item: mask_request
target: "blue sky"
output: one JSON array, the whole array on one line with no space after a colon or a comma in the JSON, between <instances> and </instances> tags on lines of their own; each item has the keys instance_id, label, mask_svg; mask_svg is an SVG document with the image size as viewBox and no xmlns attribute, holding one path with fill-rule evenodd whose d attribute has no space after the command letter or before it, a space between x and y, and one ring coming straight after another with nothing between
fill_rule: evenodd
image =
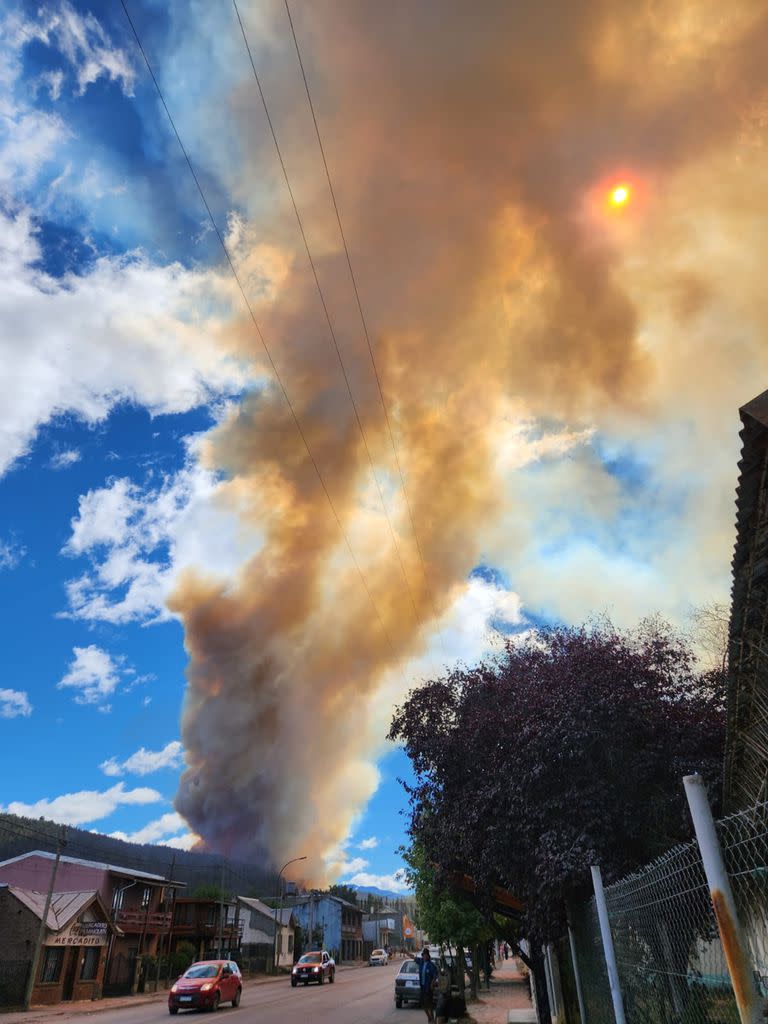
<instances>
[{"instance_id":1,"label":"blue sky","mask_svg":"<svg viewBox=\"0 0 768 1024\"><path fill-rule=\"evenodd\" d=\"M5 392L0 415L0 596L5 610L0 678L0 807L125 836L188 847L206 824L188 790L174 811L181 770L188 763L195 781L218 773L196 725L197 708L218 694L201 656L195 691L187 690L188 647L209 653L193 625L202 605L171 612L167 603L191 573L248 606L258 593L247 567L261 565L259 582L292 568L276 521L295 513L298 532L321 520L320 506L304 505L281 446L269 447L269 368L245 328L241 300L118 3L0 5L0 256ZM455 660L482 657L495 630L520 632L542 622L575 622L606 610L622 625L657 610L683 625L691 605L726 598L737 437L736 405L756 392L768 371L747 297L740 310L749 358L718 387L731 356L718 328L731 319L727 300L719 296L691 331L709 368L692 387L686 352L676 350L656 284L638 297L667 217L685 239L684 214L659 208L648 231L613 237L614 273L637 303L641 356L655 365L641 402L570 395L558 408L554 389L509 390L521 363L508 364L506 333L487 345L487 378L463 370L441 381L424 412L418 374L430 382L461 353L480 351L500 318L478 324L472 311L430 370L420 365L438 333L419 335L426 312L409 296L415 272L399 247L392 265L379 264L385 232L373 217L380 300L371 304L389 330L381 355L386 381L411 399L393 403L409 482L425 480L445 459L470 482L443 499L440 481L421 488L435 504L422 509L439 605L418 637L393 611L396 654L344 659L334 680L332 653L307 670L291 659L304 641L317 644L340 617L350 638L376 628L372 613L360 614L337 547L328 547L312 584L319 596L301 624L259 634L270 607L246 623L282 668L274 680L285 731L274 742L304 771L321 762L334 779L340 812L326 822L321 809L294 822L277 780L261 837L276 853L303 844L324 861L326 876L396 886L405 799L396 777L409 774L406 759L383 742L389 715L410 684ZM135 1L131 12L251 300L281 343L290 391L317 447L352 422L343 392L325 382L326 367L315 349L300 245L288 240L293 218L264 126L258 121L250 72L228 4ZM295 57L275 7L244 4L256 60L264 71L292 170L314 140L302 135ZM344 523L387 617L398 571L370 480L360 471ZM301 690L343 694L348 717L325 745L305 732ZM326 267L342 266L333 233L318 213L325 184L305 165L296 175ZM420 573L384 434L372 446L413 580ZM323 54L306 53L311 78L333 116L355 104L342 89L347 52L323 79ZM363 348L351 353L341 313L340 336L359 395L374 395ZM365 201L365 167L373 183L392 138L351 171ZM417 155L409 154L397 182L418 188ZM253 791L266 769L255 763L241 784ZM484 276L503 291L510 272ZM182 711L195 749L182 743ZM238 662L239 684L257 670ZM697 247L674 255L682 266Z\"/></svg>"}]
</instances>

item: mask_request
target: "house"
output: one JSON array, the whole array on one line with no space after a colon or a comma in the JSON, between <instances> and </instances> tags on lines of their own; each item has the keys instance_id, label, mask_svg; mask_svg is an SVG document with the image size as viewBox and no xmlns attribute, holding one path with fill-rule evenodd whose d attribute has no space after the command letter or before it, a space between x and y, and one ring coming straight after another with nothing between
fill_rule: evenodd
<instances>
[{"instance_id":1,"label":"house","mask_svg":"<svg viewBox=\"0 0 768 1024\"><path fill-rule=\"evenodd\" d=\"M141 954L155 955L167 948L172 917L171 912L174 895L185 884L171 881L161 876L120 866L61 855L56 872L55 889L62 892L97 892L103 905L108 908L111 923L116 927L111 931L107 949L103 983L104 994L113 995L135 992L138 982L138 959ZM47 893L50 887L55 858L54 854L37 850L0 862L0 882L37 892Z\"/></svg>"},{"instance_id":2,"label":"house","mask_svg":"<svg viewBox=\"0 0 768 1024\"><path fill-rule=\"evenodd\" d=\"M362 925L364 947L364 956L369 957L373 949L387 949L392 946L399 948L402 944L401 938L397 938L398 931L396 927L397 915L393 912L388 913L384 912L373 915L365 915Z\"/></svg>"},{"instance_id":3,"label":"house","mask_svg":"<svg viewBox=\"0 0 768 1024\"><path fill-rule=\"evenodd\" d=\"M766 617L768 613L768 434L768 395L768 390L740 409L742 447L736 496L736 539L732 567L732 599L730 619L724 802L727 810L734 811L768 799L768 760L765 755L768 744L768 650L764 638Z\"/></svg>"},{"instance_id":4,"label":"house","mask_svg":"<svg viewBox=\"0 0 768 1024\"><path fill-rule=\"evenodd\" d=\"M169 937L169 949L174 952L182 942L191 943L195 948L194 957L198 959L230 957L239 949L243 923L239 916L238 904L234 899L218 900L207 897L194 897L178 896L174 903L172 924Z\"/></svg>"},{"instance_id":5,"label":"house","mask_svg":"<svg viewBox=\"0 0 768 1024\"><path fill-rule=\"evenodd\" d=\"M260 957L269 949L273 954L269 959L274 959L275 935L275 920L279 921L279 933L277 939L277 968L291 966L294 961L294 950L296 919L290 906L277 910L254 898L244 897L237 897L242 925L241 952L248 957Z\"/></svg>"},{"instance_id":6,"label":"house","mask_svg":"<svg viewBox=\"0 0 768 1024\"><path fill-rule=\"evenodd\" d=\"M95 890L79 891L57 891L53 893L45 922L42 951L32 992L32 1004L54 1004L67 1000L100 998L102 991L109 939L119 934L99 893ZM25 963L27 967L23 974L19 973L16 989L4 1002L19 1005L23 1002L27 978L45 909L47 893L0 882L0 962L4 964Z\"/></svg>"},{"instance_id":7,"label":"house","mask_svg":"<svg viewBox=\"0 0 768 1024\"><path fill-rule=\"evenodd\" d=\"M302 951L321 948L327 949L339 964L350 961L363 959L362 910L339 897L323 893L310 893L286 899L285 904L292 909L296 921L302 932Z\"/></svg>"}]
</instances>

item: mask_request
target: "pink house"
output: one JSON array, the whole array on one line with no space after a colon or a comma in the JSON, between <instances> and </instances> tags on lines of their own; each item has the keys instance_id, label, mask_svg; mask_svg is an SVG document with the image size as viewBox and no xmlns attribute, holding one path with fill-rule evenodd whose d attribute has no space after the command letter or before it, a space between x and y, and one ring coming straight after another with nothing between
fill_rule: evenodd
<instances>
[{"instance_id":1,"label":"pink house","mask_svg":"<svg viewBox=\"0 0 768 1024\"><path fill-rule=\"evenodd\" d=\"M185 885L157 875L119 866L65 856L61 856L54 887L57 892L95 891L110 914L112 923L120 930L110 938L104 975L104 993L108 995L135 990L137 957L142 954L158 955L170 938L174 892ZM0 881L27 890L46 894L50 886L55 855L44 851L32 851L0 862Z\"/></svg>"}]
</instances>

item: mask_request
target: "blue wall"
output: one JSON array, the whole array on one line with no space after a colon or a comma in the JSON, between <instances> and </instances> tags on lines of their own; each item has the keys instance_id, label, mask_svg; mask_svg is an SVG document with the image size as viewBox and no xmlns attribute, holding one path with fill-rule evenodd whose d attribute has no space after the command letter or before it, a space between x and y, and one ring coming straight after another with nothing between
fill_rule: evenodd
<instances>
[{"instance_id":1,"label":"blue wall","mask_svg":"<svg viewBox=\"0 0 768 1024\"><path fill-rule=\"evenodd\" d=\"M339 962L342 945L341 924L341 904L334 899L327 897L318 897L313 900L311 916L313 928L321 928L323 932L323 947ZM293 913L305 935L308 934L310 923L310 900L292 906ZM305 941L305 952L314 949L314 945L307 946Z\"/></svg>"}]
</instances>

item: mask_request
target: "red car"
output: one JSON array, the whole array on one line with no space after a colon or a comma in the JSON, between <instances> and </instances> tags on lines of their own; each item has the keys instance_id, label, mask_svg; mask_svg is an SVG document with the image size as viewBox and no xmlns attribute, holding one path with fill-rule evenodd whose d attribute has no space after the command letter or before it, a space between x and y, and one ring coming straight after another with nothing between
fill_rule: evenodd
<instances>
[{"instance_id":1,"label":"red car","mask_svg":"<svg viewBox=\"0 0 768 1024\"><path fill-rule=\"evenodd\" d=\"M242 988L242 976L236 963L228 960L212 960L194 963L176 982L170 990L168 1003L169 1013L174 1016L181 1009L204 1009L215 1011L222 1002L230 1002L234 1008L240 1004Z\"/></svg>"},{"instance_id":2,"label":"red car","mask_svg":"<svg viewBox=\"0 0 768 1024\"><path fill-rule=\"evenodd\" d=\"M326 979L332 984L335 979L335 962L326 951L304 953L292 968L291 983L294 988L301 982L306 986L311 981L322 985Z\"/></svg>"}]
</instances>

